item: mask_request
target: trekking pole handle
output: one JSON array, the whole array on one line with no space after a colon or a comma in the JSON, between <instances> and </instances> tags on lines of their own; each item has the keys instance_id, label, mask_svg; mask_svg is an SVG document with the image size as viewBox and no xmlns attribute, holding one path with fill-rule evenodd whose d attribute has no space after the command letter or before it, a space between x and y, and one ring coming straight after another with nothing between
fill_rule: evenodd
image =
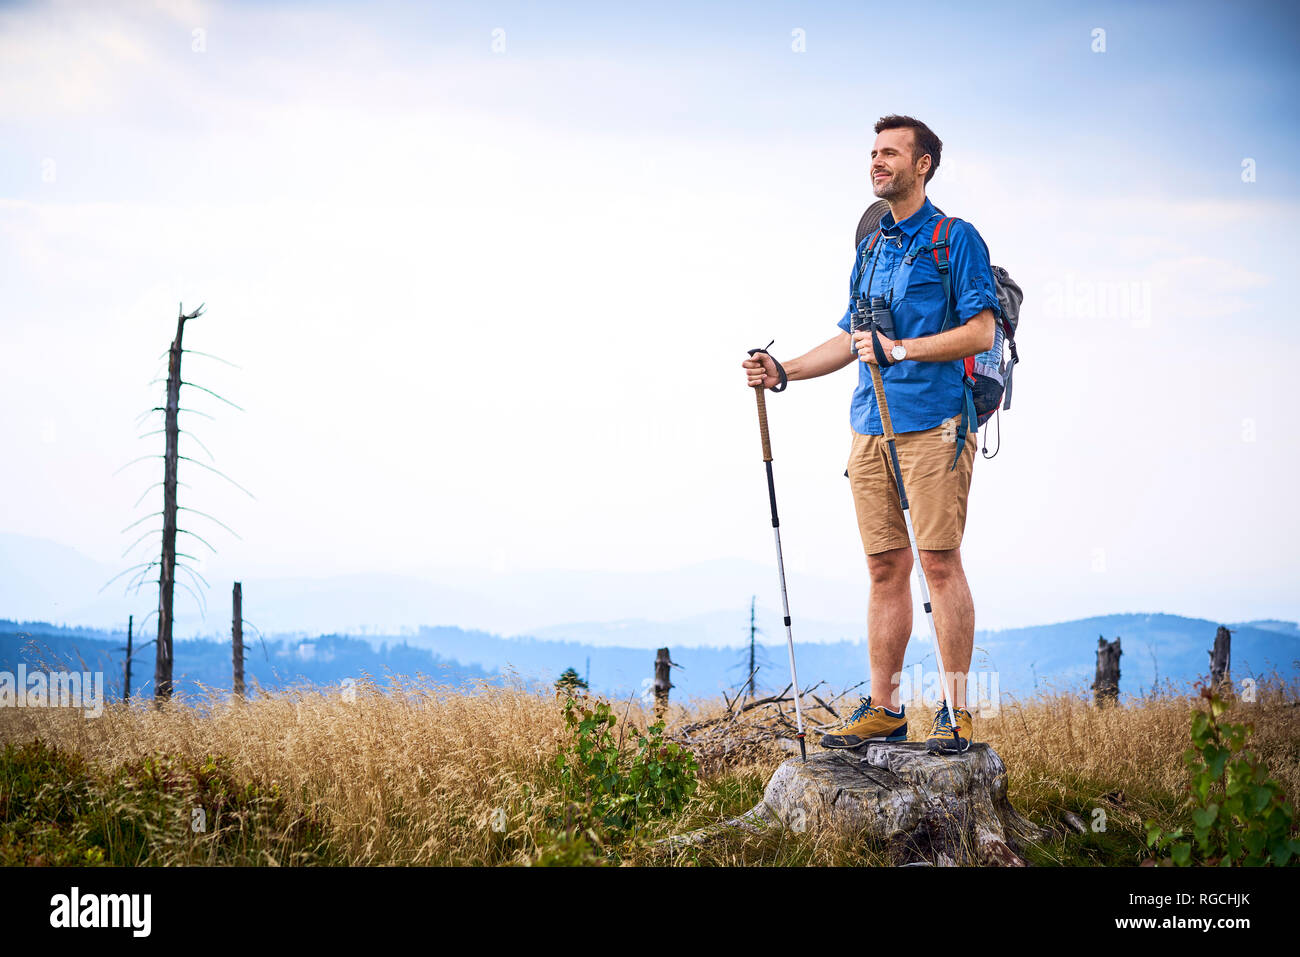
<instances>
[{"instance_id":1,"label":"trekking pole handle","mask_svg":"<svg viewBox=\"0 0 1300 957\"><path fill-rule=\"evenodd\" d=\"M772 461L770 441L768 429L764 390L762 383L754 387L756 396L763 452L763 461L768 462ZM778 376L778 383L771 391L776 392L784 391L788 383L787 376L783 367L767 350L771 343L766 347L750 349L748 353L751 357L758 353L762 353L769 356L776 367Z\"/></svg>"},{"instance_id":2,"label":"trekking pole handle","mask_svg":"<svg viewBox=\"0 0 1300 957\"><path fill-rule=\"evenodd\" d=\"M771 462L772 458L765 402L764 388L761 384L754 387L756 396L763 455L763 461Z\"/></svg>"},{"instance_id":3,"label":"trekking pole handle","mask_svg":"<svg viewBox=\"0 0 1300 957\"><path fill-rule=\"evenodd\" d=\"M881 373L878 365L869 364L874 391L877 401L877 405L880 413L885 441L893 441L895 437L892 425L892 421L886 398Z\"/></svg>"}]
</instances>

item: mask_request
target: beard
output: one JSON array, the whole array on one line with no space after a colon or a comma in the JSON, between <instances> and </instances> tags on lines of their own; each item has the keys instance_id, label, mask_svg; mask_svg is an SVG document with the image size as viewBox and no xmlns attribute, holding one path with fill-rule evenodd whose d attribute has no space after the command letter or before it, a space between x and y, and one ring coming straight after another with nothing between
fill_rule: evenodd
<instances>
[{"instance_id":1,"label":"beard","mask_svg":"<svg viewBox=\"0 0 1300 957\"><path fill-rule=\"evenodd\" d=\"M877 198L889 200L897 197L906 195L914 185L915 177L910 170L902 169L891 173L887 179L878 185L873 182L873 193Z\"/></svg>"}]
</instances>

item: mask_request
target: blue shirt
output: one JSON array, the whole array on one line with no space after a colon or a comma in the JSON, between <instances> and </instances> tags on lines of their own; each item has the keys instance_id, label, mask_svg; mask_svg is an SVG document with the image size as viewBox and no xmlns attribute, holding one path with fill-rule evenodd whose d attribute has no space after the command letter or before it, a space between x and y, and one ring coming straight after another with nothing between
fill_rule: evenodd
<instances>
[{"instance_id":1,"label":"blue shirt","mask_svg":"<svg viewBox=\"0 0 1300 957\"><path fill-rule=\"evenodd\" d=\"M896 225L891 211L881 219L882 237L876 242L874 274L865 251L869 235L858 248L851 276L851 291L890 300L897 339L913 339L941 332L946 314L946 303L941 277L932 253L916 257L910 266L903 261L908 252L931 241L935 225L944 214L927 199L918 211ZM895 432L912 432L933 428L961 412L964 402L963 361L923 362L909 359L881 369L887 400ZM957 323L962 324L986 308L1001 316L986 245L973 226L960 219L953 224L949 238L948 256ZM852 398L850 419L853 429L860 434L884 434L867 363L859 361L859 381ZM854 296L838 326L849 333Z\"/></svg>"}]
</instances>

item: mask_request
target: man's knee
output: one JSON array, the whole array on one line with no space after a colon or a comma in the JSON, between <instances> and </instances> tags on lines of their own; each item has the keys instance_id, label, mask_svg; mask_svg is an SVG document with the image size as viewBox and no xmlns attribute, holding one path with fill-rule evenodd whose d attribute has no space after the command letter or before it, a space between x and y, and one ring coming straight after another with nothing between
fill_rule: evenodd
<instances>
[{"instance_id":1,"label":"man's knee","mask_svg":"<svg viewBox=\"0 0 1300 957\"><path fill-rule=\"evenodd\" d=\"M951 582L965 578L959 548L939 551L927 550L920 550L922 567L927 580L933 586L941 587Z\"/></svg>"},{"instance_id":2,"label":"man's knee","mask_svg":"<svg viewBox=\"0 0 1300 957\"><path fill-rule=\"evenodd\" d=\"M867 556L869 576L872 586L887 587L908 583L912 565L912 555L909 548L899 548Z\"/></svg>"}]
</instances>

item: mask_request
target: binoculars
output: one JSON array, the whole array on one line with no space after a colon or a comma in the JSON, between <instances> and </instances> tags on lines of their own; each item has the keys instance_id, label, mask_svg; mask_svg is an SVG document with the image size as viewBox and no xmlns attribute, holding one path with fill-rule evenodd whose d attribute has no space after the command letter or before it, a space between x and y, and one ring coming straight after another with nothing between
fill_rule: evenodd
<instances>
[{"instance_id":1,"label":"binoculars","mask_svg":"<svg viewBox=\"0 0 1300 957\"><path fill-rule=\"evenodd\" d=\"M859 295L855 303L851 317L851 333L875 329L882 335L891 340L896 339L892 312L886 298L879 296L868 297ZM856 346L851 345L851 350L856 354Z\"/></svg>"}]
</instances>

